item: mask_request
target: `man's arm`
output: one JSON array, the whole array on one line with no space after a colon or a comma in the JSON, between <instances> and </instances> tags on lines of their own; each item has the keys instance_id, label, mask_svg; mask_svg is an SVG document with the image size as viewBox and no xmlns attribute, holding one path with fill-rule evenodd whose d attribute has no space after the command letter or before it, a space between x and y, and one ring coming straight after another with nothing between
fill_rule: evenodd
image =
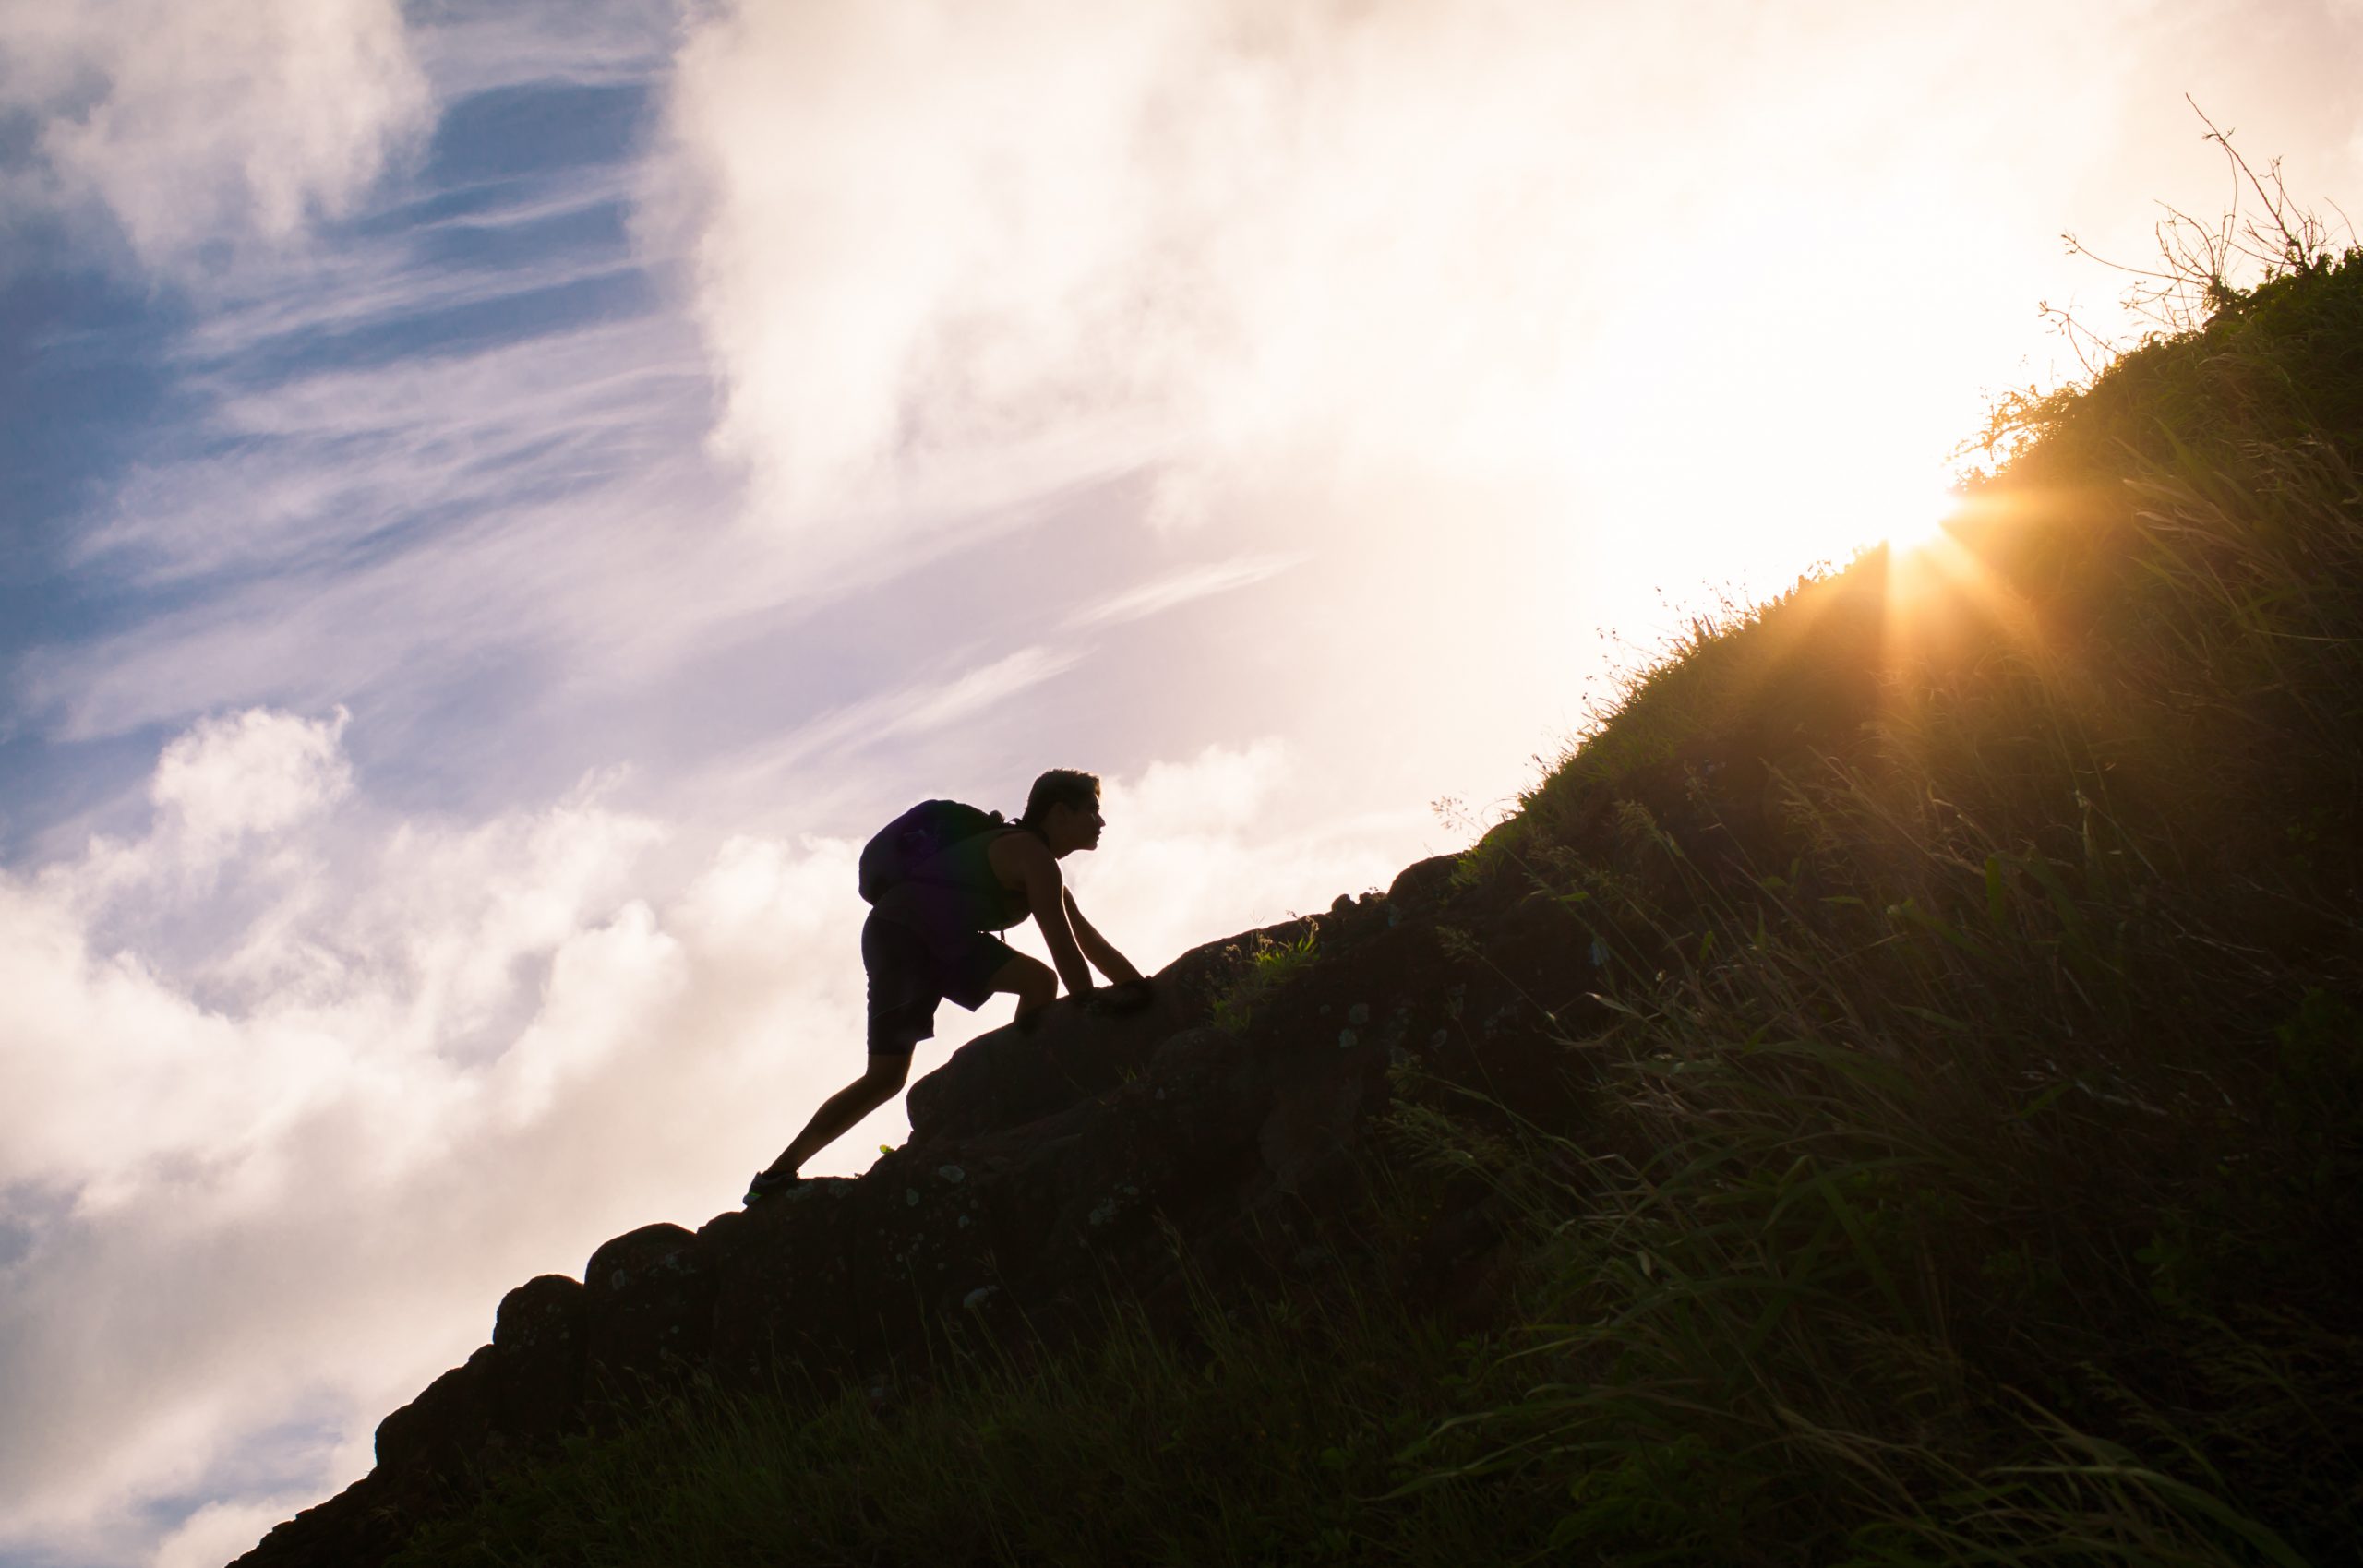
<instances>
[{"instance_id":1,"label":"man's arm","mask_svg":"<svg viewBox=\"0 0 2363 1568\"><path fill-rule=\"evenodd\" d=\"M1056 971L1071 994L1079 996L1095 988L1090 971L1069 922L1063 885L1055 857L1038 842L1025 834L1011 834L1007 836L1018 859L1016 871L1048 947Z\"/></svg>"},{"instance_id":2,"label":"man's arm","mask_svg":"<svg viewBox=\"0 0 2363 1568\"><path fill-rule=\"evenodd\" d=\"M1071 890L1064 890L1065 913L1082 952L1108 980L1118 985L1138 983L1142 977L1138 971L1089 924L1074 903Z\"/></svg>"}]
</instances>

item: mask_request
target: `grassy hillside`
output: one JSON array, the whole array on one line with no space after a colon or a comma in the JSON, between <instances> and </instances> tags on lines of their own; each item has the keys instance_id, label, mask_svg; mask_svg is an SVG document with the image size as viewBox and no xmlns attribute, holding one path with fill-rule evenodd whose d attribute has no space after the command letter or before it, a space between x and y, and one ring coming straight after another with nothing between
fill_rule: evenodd
<instances>
[{"instance_id":1,"label":"grassy hillside","mask_svg":"<svg viewBox=\"0 0 2363 1568\"><path fill-rule=\"evenodd\" d=\"M1589 997L1541 1025L1569 1083L1564 1104L1500 1103L1477 1074L1399 1070L1380 1205L1410 1235L1449 1193L1479 1185L1510 1239L1502 1287L1475 1315L1427 1319L1398 1305L1403 1254L1386 1235L1325 1287L1205 1301L1194 1336L1158 1332L1120 1310L1104 1342L1034 1359L954 1352L875 1387L703 1391L502 1483L473 1512L413 1542L407 1563L1685 1562L2266 1563L2348 1561L2363 1526L2363 254L2301 259L2251 293L2221 292L2206 327L2126 355L2088 389L2008 410L2026 442L1977 488L1951 539L1911 558L1877 554L1695 638L1648 674L1459 868L1458 882L1541 909ZM1318 952L1295 952L1265 985L1319 987ZM1492 928L1474 917L1446 943L1482 967Z\"/></svg>"}]
</instances>

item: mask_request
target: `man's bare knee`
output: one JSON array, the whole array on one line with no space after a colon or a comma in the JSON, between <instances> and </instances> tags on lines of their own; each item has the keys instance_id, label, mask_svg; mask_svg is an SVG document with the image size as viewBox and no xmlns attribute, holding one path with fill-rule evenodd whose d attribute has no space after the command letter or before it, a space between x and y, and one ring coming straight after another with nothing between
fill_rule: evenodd
<instances>
[{"instance_id":1,"label":"man's bare knee","mask_svg":"<svg viewBox=\"0 0 2363 1568\"><path fill-rule=\"evenodd\" d=\"M1055 970L1038 963L1033 963L1024 974L1019 994L1022 1004L1031 1007L1046 1005L1057 996L1059 982Z\"/></svg>"},{"instance_id":2,"label":"man's bare knee","mask_svg":"<svg viewBox=\"0 0 2363 1568\"><path fill-rule=\"evenodd\" d=\"M870 1059L869 1069L859 1083L866 1092L876 1096L881 1103L902 1088L907 1080L911 1059L909 1056L891 1057L873 1054Z\"/></svg>"},{"instance_id":3,"label":"man's bare knee","mask_svg":"<svg viewBox=\"0 0 2363 1568\"><path fill-rule=\"evenodd\" d=\"M1036 976L1030 976L1018 992L1019 1005L1029 1010L1046 1006L1057 997L1058 982L1055 973L1046 970Z\"/></svg>"}]
</instances>

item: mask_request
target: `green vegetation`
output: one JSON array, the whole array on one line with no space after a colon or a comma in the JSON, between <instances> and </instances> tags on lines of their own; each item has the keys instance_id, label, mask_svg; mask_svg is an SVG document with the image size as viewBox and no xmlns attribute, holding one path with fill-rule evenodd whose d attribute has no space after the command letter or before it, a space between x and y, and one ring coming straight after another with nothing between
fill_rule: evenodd
<instances>
[{"instance_id":1,"label":"green vegetation","mask_svg":"<svg viewBox=\"0 0 2363 1568\"><path fill-rule=\"evenodd\" d=\"M1231 983L1211 999L1209 1013L1215 1024L1235 1034L1244 1032L1257 1005L1316 961L1317 921L1309 921L1303 934L1293 941L1280 942L1258 931L1252 951L1240 956ZM1235 946L1226 949L1226 953L1236 953Z\"/></svg>"},{"instance_id":2,"label":"green vegetation","mask_svg":"<svg viewBox=\"0 0 2363 1568\"><path fill-rule=\"evenodd\" d=\"M2348 1561L2363 1525L2363 254L2301 251L2252 289L2214 288L2205 326L2129 353L2087 389L2006 408L2018 431L1949 542L1912 561L1877 554L1691 640L1644 676L1471 856L1471 882L1510 877L1565 910L1570 974L1591 964L1597 1005L1554 1024L1589 1119L1541 1127L1454 1083L1397 1078L1402 1222L1475 1178L1513 1219L1518 1270L1493 1331L1465 1338L1378 1307L1381 1258L1355 1291L1200 1311L1197 1342L1181 1346L1122 1314L1105 1343L1022 1368L946 1353L925 1388L694 1398L510 1485L412 1547L412 1563L1079 1562L2301 1563ZM1238 1009L1311 954L1259 956Z\"/></svg>"}]
</instances>

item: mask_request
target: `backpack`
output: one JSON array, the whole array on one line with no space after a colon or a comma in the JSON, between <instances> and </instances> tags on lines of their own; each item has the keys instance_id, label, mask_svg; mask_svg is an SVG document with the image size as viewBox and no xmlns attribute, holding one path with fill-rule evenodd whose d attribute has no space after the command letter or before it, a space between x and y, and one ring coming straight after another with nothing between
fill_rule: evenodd
<instances>
[{"instance_id":1,"label":"backpack","mask_svg":"<svg viewBox=\"0 0 2363 1568\"><path fill-rule=\"evenodd\" d=\"M910 879L915 868L954 844L1004 824L1002 815L950 800L933 799L913 807L882 829L864 845L858 861L858 890L863 900L873 904L890 889Z\"/></svg>"}]
</instances>

